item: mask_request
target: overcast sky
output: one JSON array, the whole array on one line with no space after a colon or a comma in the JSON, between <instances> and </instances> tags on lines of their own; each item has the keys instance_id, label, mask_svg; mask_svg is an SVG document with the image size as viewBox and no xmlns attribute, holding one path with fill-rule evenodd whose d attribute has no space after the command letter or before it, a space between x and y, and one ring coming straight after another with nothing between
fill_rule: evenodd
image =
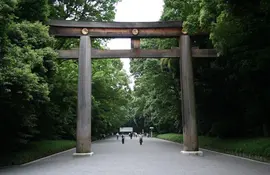
<instances>
[{"instance_id":1,"label":"overcast sky","mask_svg":"<svg viewBox=\"0 0 270 175\"><path fill-rule=\"evenodd\" d=\"M116 16L114 21L121 22L146 22L159 21L163 8L163 0L122 0L121 2L117 4L116 9L117 9ZM108 44L109 49L130 49L131 47L130 39L112 39ZM121 59L121 60L124 64L124 68L130 76L129 68L129 64L130 60L128 59ZM134 84L132 81L131 88L133 88ZM131 80L133 81L133 77Z\"/></svg>"}]
</instances>

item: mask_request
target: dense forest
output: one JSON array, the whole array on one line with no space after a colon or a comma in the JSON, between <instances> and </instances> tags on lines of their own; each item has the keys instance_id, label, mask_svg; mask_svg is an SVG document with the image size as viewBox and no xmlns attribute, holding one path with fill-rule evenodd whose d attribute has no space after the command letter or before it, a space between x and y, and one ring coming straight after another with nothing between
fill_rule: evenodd
<instances>
[{"instance_id":1,"label":"dense forest","mask_svg":"<svg viewBox=\"0 0 270 175\"><path fill-rule=\"evenodd\" d=\"M241 137L269 137L270 131L270 110L269 106L270 92L270 61L269 57L270 53L270 35L268 31L270 30L270 2L265 0L254 1L256 0L243 1L231 0L227 1L221 0L164 0L164 9L160 21L179 20L184 21L183 26L183 30L189 33L192 37L192 47L205 48L216 48L220 56L217 58L197 58L193 60L196 106L196 110L198 121L198 131L200 135L215 136L222 138ZM148 59L143 60L133 59L131 63L131 70L136 79L136 84L133 96L132 110L135 115L135 120L129 122L137 127L139 122L147 131L150 126L154 126L156 132L162 133L173 132L182 133L180 88L179 75L179 59L164 59L160 60ZM142 47L149 48L169 48L178 46L178 41L173 39L155 39L151 40L145 40Z\"/></svg>"},{"instance_id":2,"label":"dense forest","mask_svg":"<svg viewBox=\"0 0 270 175\"><path fill-rule=\"evenodd\" d=\"M64 1L66 0L1 0L0 3L0 55L0 109L1 113L0 122L1 144L2 150L6 153L19 149L31 141L46 139L75 139L76 123L78 67L77 61L66 61L58 59L55 50L58 49L78 47L79 42L78 39L59 39L51 37L48 32L49 28L47 25L48 19L68 19L79 20L110 21L114 19L115 11L115 5L118 0L98 1L91 3L87 1L77 0ZM126 121L128 117L129 81L127 74L122 69L123 65L120 59L111 59L107 60L93 60L92 65L92 139L98 138L102 134L112 133ZM106 41L94 40L92 46L98 48L106 47Z\"/></svg>"},{"instance_id":3,"label":"dense forest","mask_svg":"<svg viewBox=\"0 0 270 175\"><path fill-rule=\"evenodd\" d=\"M28 144L34 141L45 140L75 140L76 123L78 68L77 61L68 61L59 59L55 50L77 48L79 43L78 39L55 38L49 35L49 27L47 23L49 19L86 20L95 21L113 21L115 14L115 5L121 0L92 1L78 0L0 0L0 126L2 154L22 149ZM193 60L196 106L199 135L210 136L222 138L243 137L269 137L270 131L270 109L267 104L270 104L270 61L269 57L270 53L270 3L266 0L250 1L224 0L164 0L164 8L160 21L183 20L183 30L189 33L192 37L192 47L205 48L215 48L220 56L216 58L198 58ZM126 72L122 70L124 64L118 59L92 60L92 139L100 138L100 134L115 133L120 126L133 126L138 133L143 129L148 133L150 125L154 127L154 131L158 133L182 133L179 64L179 59L131 59L131 71L135 79L135 86L133 91L129 86L130 81ZM142 43L142 48L164 49L178 46L178 39L144 39ZM95 48L106 48L107 40L94 39L91 44Z\"/></svg>"}]
</instances>

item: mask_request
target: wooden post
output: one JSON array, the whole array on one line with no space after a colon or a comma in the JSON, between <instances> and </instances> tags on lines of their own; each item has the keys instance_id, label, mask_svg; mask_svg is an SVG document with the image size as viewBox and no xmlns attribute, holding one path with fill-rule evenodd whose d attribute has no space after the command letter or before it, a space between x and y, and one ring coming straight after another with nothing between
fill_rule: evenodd
<instances>
[{"instance_id":1,"label":"wooden post","mask_svg":"<svg viewBox=\"0 0 270 175\"><path fill-rule=\"evenodd\" d=\"M190 37L189 35L185 35L183 34L180 38L180 73L181 87L182 111L183 133L183 139L184 149L181 153L188 154L202 155L202 152L199 151L198 146L197 123L196 118L195 105L194 84L193 80L192 57Z\"/></svg>"},{"instance_id":2,"label":"wooden post","mask_svg":"<svg viewBox=\"0 0 270 175\"><path fill-rule=\"evenodd\" d=\"M80 38L79 61L79 67L78 90L78 95L77 118L77 124L76 137L77 141L76 148L76 153L73 154L76 155L80 156L87 155L92 155L91 148L91 41L89 36L81 36Z\"/></svg>"},{"instance_id":3,"label":"wooden post","mask_svg":"<svg viewBox=\"0 0 270 175\"><path fill-rule=\"evenodd\" d=\"M136 50L135 53L141 53L137 51L141 50L140 49L140 39L136 39L132 38L131 41L131 49L134 50L135 49ZM134 57L130 57L131 61L135 58Z\"/></svg>"},{"instance_id":4,"label":"wooden post","mask_svg":"<svg viewBox=\"0 0 270 175\"><path fill-rule=\"evenodd\" d=\"M131 39L131 49L140 49L140 39Z\"/></svg>"}]
</instances>

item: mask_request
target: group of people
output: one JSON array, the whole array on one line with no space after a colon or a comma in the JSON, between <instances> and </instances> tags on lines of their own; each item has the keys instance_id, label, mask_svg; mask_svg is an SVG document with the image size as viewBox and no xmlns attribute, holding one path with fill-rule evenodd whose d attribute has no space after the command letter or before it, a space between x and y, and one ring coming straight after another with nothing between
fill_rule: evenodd
<instances>
[{"instance_id":1,"label":"group of people","mask_svg":"<svg viewBox=\"0 0 270 175\"><path fill-rule=\"evenodd\" d=\"M139 135L136 133L132 133L134 132L130 133L129 132L129 136L131 140L134 134L135 137L139 137L139 142L141 146L143 142L143 134L139 134ZM124 134L121 134L121 138L122 144L124 144L125 138ZM120 135L118 134L120 133L116 133L117 140L118 140Z\"/></svg>"}]
</instances>

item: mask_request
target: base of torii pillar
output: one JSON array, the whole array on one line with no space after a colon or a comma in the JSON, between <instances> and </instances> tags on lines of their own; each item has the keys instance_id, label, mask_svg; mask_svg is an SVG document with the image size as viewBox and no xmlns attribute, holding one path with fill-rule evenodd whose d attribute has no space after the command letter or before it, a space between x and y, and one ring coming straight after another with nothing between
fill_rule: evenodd
<instances>
[{"instance_id":1,"label":"base of torii pillar","mask_svg":"<svg viewBox=\"0 0 270 175\"><path fill-rule=\"evenodd\" d=\"M199 156L203 156L203 152L201 151L181 151L182 154L187 155Z\"/></svg>"},{"instance_id":2,"label":"base of torii pillar","mask_svg":"<svg viewBox=\"0 0 270 175\"><path fill-rule=\"evenodd\" d=\"M73 153L73 156L77 157L86 156L93 156L94 154L94 152L89 152L91 153Z\"/></svg>"}]
</instances>

